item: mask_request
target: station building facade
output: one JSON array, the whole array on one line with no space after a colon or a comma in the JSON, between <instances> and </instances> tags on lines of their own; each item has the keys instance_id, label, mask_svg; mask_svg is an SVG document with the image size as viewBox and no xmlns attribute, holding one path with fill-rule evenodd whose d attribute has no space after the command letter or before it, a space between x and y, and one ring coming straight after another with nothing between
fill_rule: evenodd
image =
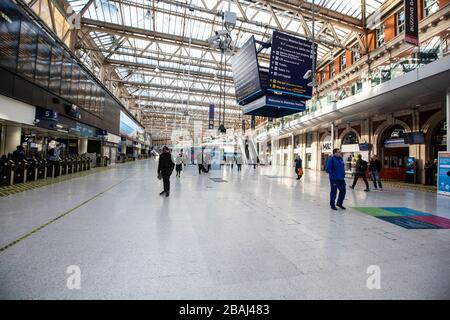
<instances>
[{"instance_id":1,"label":"station building facade","mask_svg":"<svg viewBox=\"0 0 450 320\"><path fill-rule=\"evenodd\" d=\"M406 157L415 157L417 162L417 183L425 183L425 162L436 159L439 151L446 151L447 131L446 110L449 106L450 70L449 39L450 27L450 1L432 1L420 0L419 5L419 46L414 46L405 42L404 27L404 14L402 2L395 2L389 6L382 6L367 24L373 26L364 37L350 39L347 45L356 50L337 49L329 54L328 60L319 64L316 79L318 85L314 99L308 102L307 110L297 115L259 124L255 132L260 157L263 161L274 165L291 166L296 155L302 156L305 168L313 170L324 170L326 160L333 148L342 148L347 170L351 171L351 157L357 153L367 160L376 154L383 163L385 179L404 179ZM416 144L405 144L403 135L412 132L423 132L424 142Z\"/></svg>"}]
</instances>

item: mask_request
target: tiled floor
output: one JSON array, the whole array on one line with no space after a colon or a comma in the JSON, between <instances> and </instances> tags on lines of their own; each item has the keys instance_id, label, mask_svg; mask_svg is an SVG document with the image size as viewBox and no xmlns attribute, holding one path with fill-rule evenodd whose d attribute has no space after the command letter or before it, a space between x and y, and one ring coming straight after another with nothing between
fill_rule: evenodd
<instances>
[{"instance_id":1,"label":"tiled floor","mask_svg":"<svg viewBox=\"0 0 450 320\"><path fill-rule=\"evenodd\" d=\"M172 192L169 198L158 196L162 183L156 179L154 160L146 160L98 173L0 198L0 248L5 248L0 254L0 299L55 299L122 298L165 299L302 299L324 298L339 299L450 298L450 229L409 230L355 210L350 207L406 207L450 219L450 198L431 193L392 188L364 193L362 183L353 190L347 189L346 211L332 212L328 206L328 181L325 175L308 171L300 182L294 179L291 168L260 168L244 167L241 173L227 168L198 176L195 166L188 166L180 179L172 176ZM67 268L72 265L80 266L81 274L81 289L67 289ZM373 264L381 267L380 289L369 290L366 285L368 277L367 268ZM221 178L227 182L217 182L209 178Z\"/></svg>"}]
</instances>

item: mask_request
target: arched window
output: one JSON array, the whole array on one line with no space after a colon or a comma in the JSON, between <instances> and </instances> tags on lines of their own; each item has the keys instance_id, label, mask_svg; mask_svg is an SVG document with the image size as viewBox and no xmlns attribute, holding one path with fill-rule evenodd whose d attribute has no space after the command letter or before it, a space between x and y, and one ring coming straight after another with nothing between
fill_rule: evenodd
<instances>
[{"instance_id":1,"label":"arched window","mask_svg":"<svg viewBox=\"0 0 450 320\"><path fill-rule=\"evenodd\" d=\"M352 131L350 132L349 132L343 137L342 141L342 145L358 144L359 142L359 140L356 133Z\"/></svg>"}]
</instances>

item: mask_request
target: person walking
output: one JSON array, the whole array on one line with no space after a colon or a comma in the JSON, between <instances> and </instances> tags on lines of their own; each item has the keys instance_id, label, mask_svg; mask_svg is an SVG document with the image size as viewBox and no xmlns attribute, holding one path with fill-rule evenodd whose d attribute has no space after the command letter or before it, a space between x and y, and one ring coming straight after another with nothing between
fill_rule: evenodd
<instances>
[{"instance_id":1,"label":"person walking","mask_svg":"<svg viewBox=\"0 0 450 320\"><path fill-rule=\"evenodd\" d=\"M344 200L346 192L345 173L345 166L340 150L336 147L333 151L333 155L327 159L326 166L326 171L329 175L330 185L331 188L330 193L330 206L332 210L338 210L336 206L344 210L346 209L343 205ZM339 189L339 195L336 203L337 192Z\"/></svg>"},{"instance_id":2,"label":"person walking","mask_svg":"<svg viewBox=\"0 0 450 320\"><path fill-rule=\"evenodd\" d=\"M356 169L352 186L349 187L353 190L355 186L360 177L362 178L366 186L365 192L366 192L370 191L368 182L366 176L366 174L368 167L367 161L366 161L362 159L360 154L357 154L355 158L356 158Z\"/></svg>"},{"instance_id":3,"label":"person walking","mask_svg":"<svg viewBox=\"0 0 450 320\"><path fill-rule=\"evenodd\" d=\"M203 150L201 150L201 151L197 153L196 158L196 160L197 162L199 175L201 175L201 173L203 169Z\"/></svg>"},{"instance_id":4,"label":"person walking","mask_svg":"<svg viewBox=\"0 0 450 320\"><path fill-rule=\"evenodd\" d=\"M210 152L207 151L204 155L204 167L205 165L206 172L210 172L209 171L211 167L211 159L212 161L211 157Z\"/></svg>"},{"instance_id":5,"label":"person walking","mask_svg":"<svg viewBox=\"0 0 450 320\"><path fill-rule=\"evenodd\" d=\"M383 189L380 177L380 173L382 168L382 164L380 160L378 159L377 155L373 155L369 164L369 171L371 174L372 179L374 186L375 189L377 189L377 182L380 189Z\"/></svg>"},{"instance_id":6,"label":"person walking","mask_svg":"<svg viewBox=\"0 0 450 320\"><path fill-rule=\"evenodd\" d=\"M181 177L181 173L184 160L184 156L181 151L177 156L175 160L176 170L176 177Z\"/></svg>"},{"instance_id":7,"label":"person walking","mask_svg":"<svg viewBox=\"0 0 450 320\"><path fill-rule=\"evenodd\" d=\"M241 153L237 153L236 156L237 171L240 172L241 172L242 168L243 158L242 160L242 155Z\"/></svg>"},{"instance_id":8,"label":"person walking","mask_svg":"<svg viewBox=\"0 0 450 320\"><path fill-rule=\"evenodd\" d=\"M295 172L297 175L297 180L300 180L303 174L302 164L302 160L299 155L297 155L294 162L295 162Z\"/></svg>"},{"instance_id":9,"label":"person walking","mask_svg":"<svg viewBox=\"0 0 450 320\"><path fill-rule=\"evenodd\" d=\"M159 194L161 195L165 194L167 198L168 197L170 192L170 177L174 169L175 165L173 161L168 147L164 145L162 154L159 156L159 160L157 172L158 174L158 178L162 178L163 182L164 190Z\"/></svg>"},{"instance_id":10,"label":"person walking","mask_svg":"<svg viewBox=\"0 0 450 320\"><path fill-rule=\"evenodd\" d=\"M14 151L12 155L15 162L19 162L23 160L25 160L26 156L24 147L20 145L18 146L17 146L15 151Z\"/></svg>"},{"instance_id":11,"label":"person walking","mask_svg":"<svg viewBox=\"0 0 450 320\"><path fill-rule=\"evenodd\" d=\"M60 158L61 150L61 145L58 143L54 148L50 149L49 154L50 170L53 170L53 174L52 177L56 177L59 176L60 172L60 164L61 156Z\"/></svg>"},{"instance_id":12,"label":"person walking","mask_svg":"<svg viewBox=\"0 0 450 320\"><path fill-rule=\"evenodd\" d=\"M428 185L432 185L433 171L434 171L432 163L428 160L425 163L424 169L425 171L425 184Z\"/></svg>"}]
</instances>

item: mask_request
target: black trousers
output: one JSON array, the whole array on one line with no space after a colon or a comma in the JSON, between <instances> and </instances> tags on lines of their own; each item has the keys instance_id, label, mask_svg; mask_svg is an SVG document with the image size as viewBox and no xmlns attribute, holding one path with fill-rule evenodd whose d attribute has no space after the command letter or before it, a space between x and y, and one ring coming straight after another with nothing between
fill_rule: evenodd
<instances>
[{"instance_id":1,"label":"black trousers","mask_svg":"<svg viewBox=\"0 0 450 320\"><path fill-rule=\"evenodd\" d=\"M199 174L201 174L203 167L203 165L202 164L198 164L198 170Z\"/></svg>"},{"instance_id":2,"label":"black trousers","mask_svg":"<svg viewBox=\"0 0 450 320\"><path fill-rule=\"evenodd\" d=\"M241 171L242 164L237 164L238 171Z\"/></svg>"},{"instance_id":3,"label":"black trousers","mask_svg":"<svg viewBox=\"0 0 450 320\"><path fill-rule=\"evenodd\" d=\"M170 178L171 174L169 173L170 174L166 173L163 173L162 175L164 190L165 192L169 192L170 190Z\"/></svg>"},{"instance_id":4,"label":"black trousers","mask_svg":"<svg viewBox=\"0 0 450 320\"><path fill-rule=\"evenodd\" d=\"M354 180L352 186L354 188L357 182L360 177L362 178L366 186L366 189L369 189L369 184L367 179L365 173L355 173L354 178Z\"/></svg>"}]
</instances>

